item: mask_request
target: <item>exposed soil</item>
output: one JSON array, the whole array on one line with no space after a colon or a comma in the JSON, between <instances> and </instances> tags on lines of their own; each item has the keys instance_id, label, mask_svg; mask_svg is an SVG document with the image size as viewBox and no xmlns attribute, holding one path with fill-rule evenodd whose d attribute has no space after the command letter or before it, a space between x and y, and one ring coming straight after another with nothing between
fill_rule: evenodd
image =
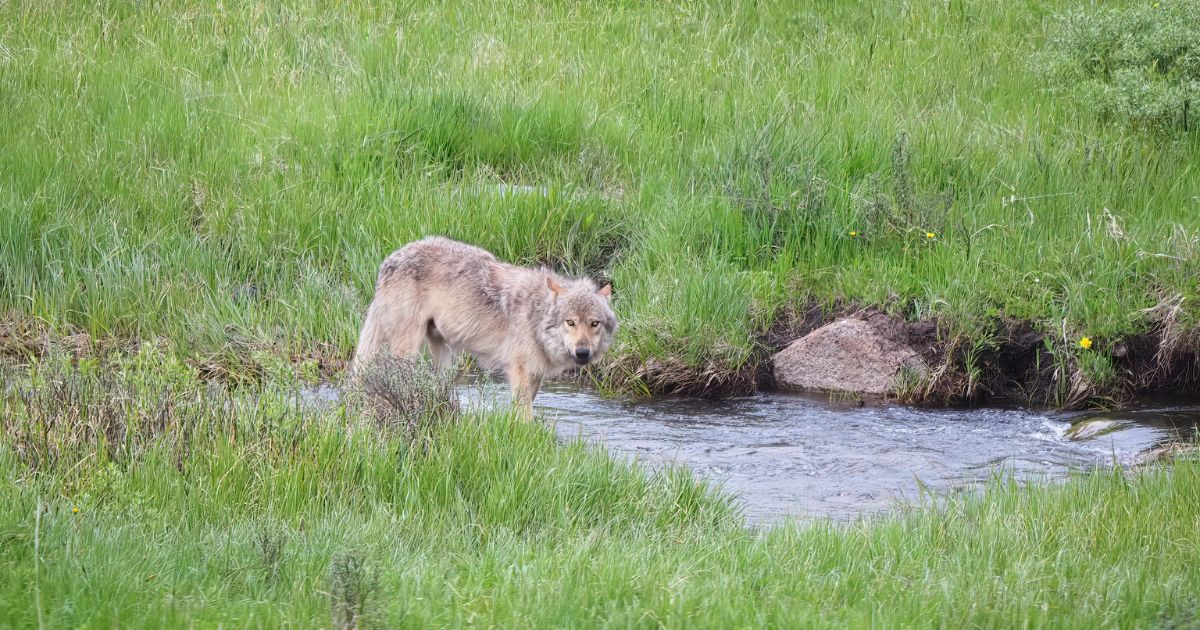
<instances>
[{"instance_id":1,"label":"exposed soil","mask_svg":"<svg viewBox=\"0 0 1200 630\"><path fill-rule=\"evenodd\" d=\"M1091 382L1075 362L1073 348L1065 348L1064 343L1037 329L1034 321L1005 319L995 321L993 339L974 348L974 365L970 365L971 340L956 336L937 320L910 321L873 309L844 305L829 310L812 305L798 312L785 313L762 338L764 360L758 366L766 375L756 382L762 389L772 389L770 357L797 339L834 320L852 316L863 317L888 338L914 348L934 370L922 391L911 393L898 401L906 404L975 405L1000 401L1014 401L1027 406L1073 408L1129 404L1139 397L1153 395L1200 395L1200 348L1183 348L1178 344L1167 345L1161 330L1117 341L1097 340L1093 352L1105 352L1111 357L1116 374L1114 381L1102 385Z\"/></svg>"},{"instance_id":2,"label":"exposed soil","mask_svg":"<svg viewBox=\"0 0 1200 630\"><path fill-rule=\"evenodd\" d=\"M845 317L863 317L886 337L913 348L932 369L923 386L894 398L899 403L929 405L976 405L1012 402L1031 407L1074 408L1127 405L1140 397L1166 395L1192 397L1200 395L1200 347L1179 343L1166 326L1122 340L1098 340L1091 351L1109 354L1116 376L1105 384L1092 383L1075 362L1074 350L1028 321L996 320L992 339L980 344L953 333L939 320L911 321L873 309L844 303L831 305L812 304L779 313L773 326L761 336L755 357L736 370L714 363L694 368L679 360L655 359L634 364L634 357L613 357L603 373L592 375L613 383L615 374L621 374L620 383L633 385L634 394L667 394L707 398L734 396L778 389L773 377L772 356L796 340L824 325ZM347 353L325 343L300 351L266 347L232 347L186 359L203 378L232 383L255 381L265 377L266 369L251 355L264 352L314 372L314 378L331 378L345 369ZM34 320L10 314L0 317L0 361L13 364L58 351L75 359L133 352L145 341L94 337L82 332L57 336Z\"/></svg>"}]
</instances>

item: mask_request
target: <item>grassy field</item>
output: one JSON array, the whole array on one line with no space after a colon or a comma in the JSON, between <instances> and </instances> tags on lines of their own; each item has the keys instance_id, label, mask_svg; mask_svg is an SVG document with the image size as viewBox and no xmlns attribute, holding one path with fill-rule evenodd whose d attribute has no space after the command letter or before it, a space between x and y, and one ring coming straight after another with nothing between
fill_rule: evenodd
<instances>
[{"instance_id":1,"label":"grassy field","mask_svg":"<svg viewBox=\"0 0 1200 630\"><path fill-rule=\"evenodd\" d=\"M581 443L558 444L552 429L503 416L467 416L423 429L416 439L375 424L345 401L318 407L299 405L291 383L227 390L199 380L196 371L173 359L146 350L120 364L45 362L32 371L3 371L10 388L0 395L0 614L0 628L35 627L582 627L1194 627L1200 620L1200 461L1187 459L1134 474L1099 470L1056 486L1024 488L998 478L979 495L962 496L864 522L784 525L763 532L744 528L730 501L675 469L651 475Z\"/></svg>"},{"instance_id":2,"label":"grassy field","mask_svg":"<svg viewBox=\"0 0 1200 630\"><path fill-rule=\"evenodd\" d=\"M1174 348L1190 353L1197 344L1200 238L1191 219L1200 211L1200 142L1195 134L1165 137L1102 121L1086 105L1049 88L1036 63L1057 14L1076 2L841 2L802 7L725 2L691 6L641 3L370 4L169 2L150 6L131 3L0 3L0 308L5 346L28 349L39 335L87 334L95 344L166 338L178 352L225 374L255 369L258 353L334 365L350 353L379 260L396 246L435 232L480 244L511 260L611 278L624 325L605 381L624 391L669 390L745 372L763 357L761 337L775 322L811 304L876 306L908 319L938 319L944 342L958 346L966 374L1004 339L1003 319L1028 320L1048 335L1059 360L1100 387L1119 378L1109 353L1122 340L1165 329ZM1096 341L1088 353L1077 346L1083 335Z\"/></svg>"},{"instance_id":3,"label":"grassy field","mask_svg":"<svg viewBox=\"0 0 1200 630\"><path fill-rule=\"evenodd\" d=\"M298 383L337 371L351 350L381 257L411 239L434 232L476 243L509 260L611 279L622 327L600 384L626 394L748 383L768 350L764 336L814 308L874 307L906 320L937 320L940 340L970 388L1004 346L1014 320L1044 333L1051 402L1119 389L1126 367L1118 349L1188 362L1200 357L1199 135L1156 133L1115 122L1048 82L1038 60L1068 0L1008 2L606 3L11 2L0 3L0 627L433 627L463 625L598 627L1196 627L1200 622L1200 463L1190 458L1137 472L1097 471L1056 486L1023 488L999 478L982 492L865 521L747 529L729 499L677 469L650 474L581 443L558 444L551 429L500 415L455 417L411 432L371 420L350 400L313 408L296 402Z\"/></svg>"}]
</instances>

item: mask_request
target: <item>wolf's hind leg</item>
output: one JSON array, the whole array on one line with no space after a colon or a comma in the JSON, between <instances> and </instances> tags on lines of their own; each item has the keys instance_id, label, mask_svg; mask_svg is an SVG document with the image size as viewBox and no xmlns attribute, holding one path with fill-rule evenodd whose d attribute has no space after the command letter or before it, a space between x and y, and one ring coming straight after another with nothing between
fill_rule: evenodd
<instances>
[{"instance_id":1,"label":"wolf's hind leg","mask_svg":"<svg viewBox=\"0 0 1200 630\"><path fill-rule=\"evenodd\" d=\"M424 330L415 321L405 320L387 334L382 349L389 351L394 357L418 357L422 347L426 340Z\"/></svg>"},{"instance_id":2,"label":"wolf's hind leg","mask_svg":"<svg viewBox=\"0 0 1200 630\"><path fill-rule=\"evenodd\" d=\"M355 352L352 369L356 369L367 364L381 351L387 351L397 357L408 357L417 355L425 341L426 330L419 315L413 307L397 299L388 292L381 292L370 304Z\"/></svg>"},{"instance_id":3,"label":"wolf's hind leg","mask_svg":"<svg viewBox=\"0 0 1200 630\"><path fill-rule=\"evenodd\" d=\"M446 343L444 339L435 330L431 330L427 337L427 341L431 357L435 366L440 370L448 370L454 365L455 353Z\"/></svg>"}]
</instances>

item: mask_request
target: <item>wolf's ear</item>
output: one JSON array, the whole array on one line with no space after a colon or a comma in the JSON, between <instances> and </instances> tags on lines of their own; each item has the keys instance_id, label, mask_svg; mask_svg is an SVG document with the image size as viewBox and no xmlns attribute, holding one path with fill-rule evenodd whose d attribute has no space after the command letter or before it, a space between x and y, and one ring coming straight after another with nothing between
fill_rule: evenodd
<instances>
[{"instance_id":1,"label":"wolf's ear","mask_svg":"<svg viewBox=\"0 0 1200 630\"><path fill-rule=\"evenodd\" d=\"M562 295L564 291L563 287L551 276L547 275L545 278L546 285L556 298Z\"/></svg>"},{"instance_id":2,"label":"wolf's ear","mask_svg":"<svg viewBox=\"0 0 1200 630\"><path fill-rule=\"evenodd\" d=\"M612 291L611 284L606 284L596 292L600 295L607 299L610 299Z\"/></svg>"}]
</instances>

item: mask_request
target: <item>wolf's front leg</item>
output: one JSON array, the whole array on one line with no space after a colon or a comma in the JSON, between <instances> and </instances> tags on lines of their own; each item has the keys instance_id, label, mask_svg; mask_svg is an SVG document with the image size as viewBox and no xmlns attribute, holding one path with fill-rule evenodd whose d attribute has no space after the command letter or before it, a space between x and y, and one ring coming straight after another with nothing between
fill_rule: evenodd
<instances>
[{"instance_id":1,"label":"wolf's front leg","mask_svg":"<svg viewBox=\"0 0 1200 630\"><path fill-rule=\"evenodd\" d=\"M541 383L541 376L532 374L520 363L515 363L506 370L512 393L512 400L519 413L526 419L532 419L533 415L532 404Z\"/></svg>"}]
</instances>

